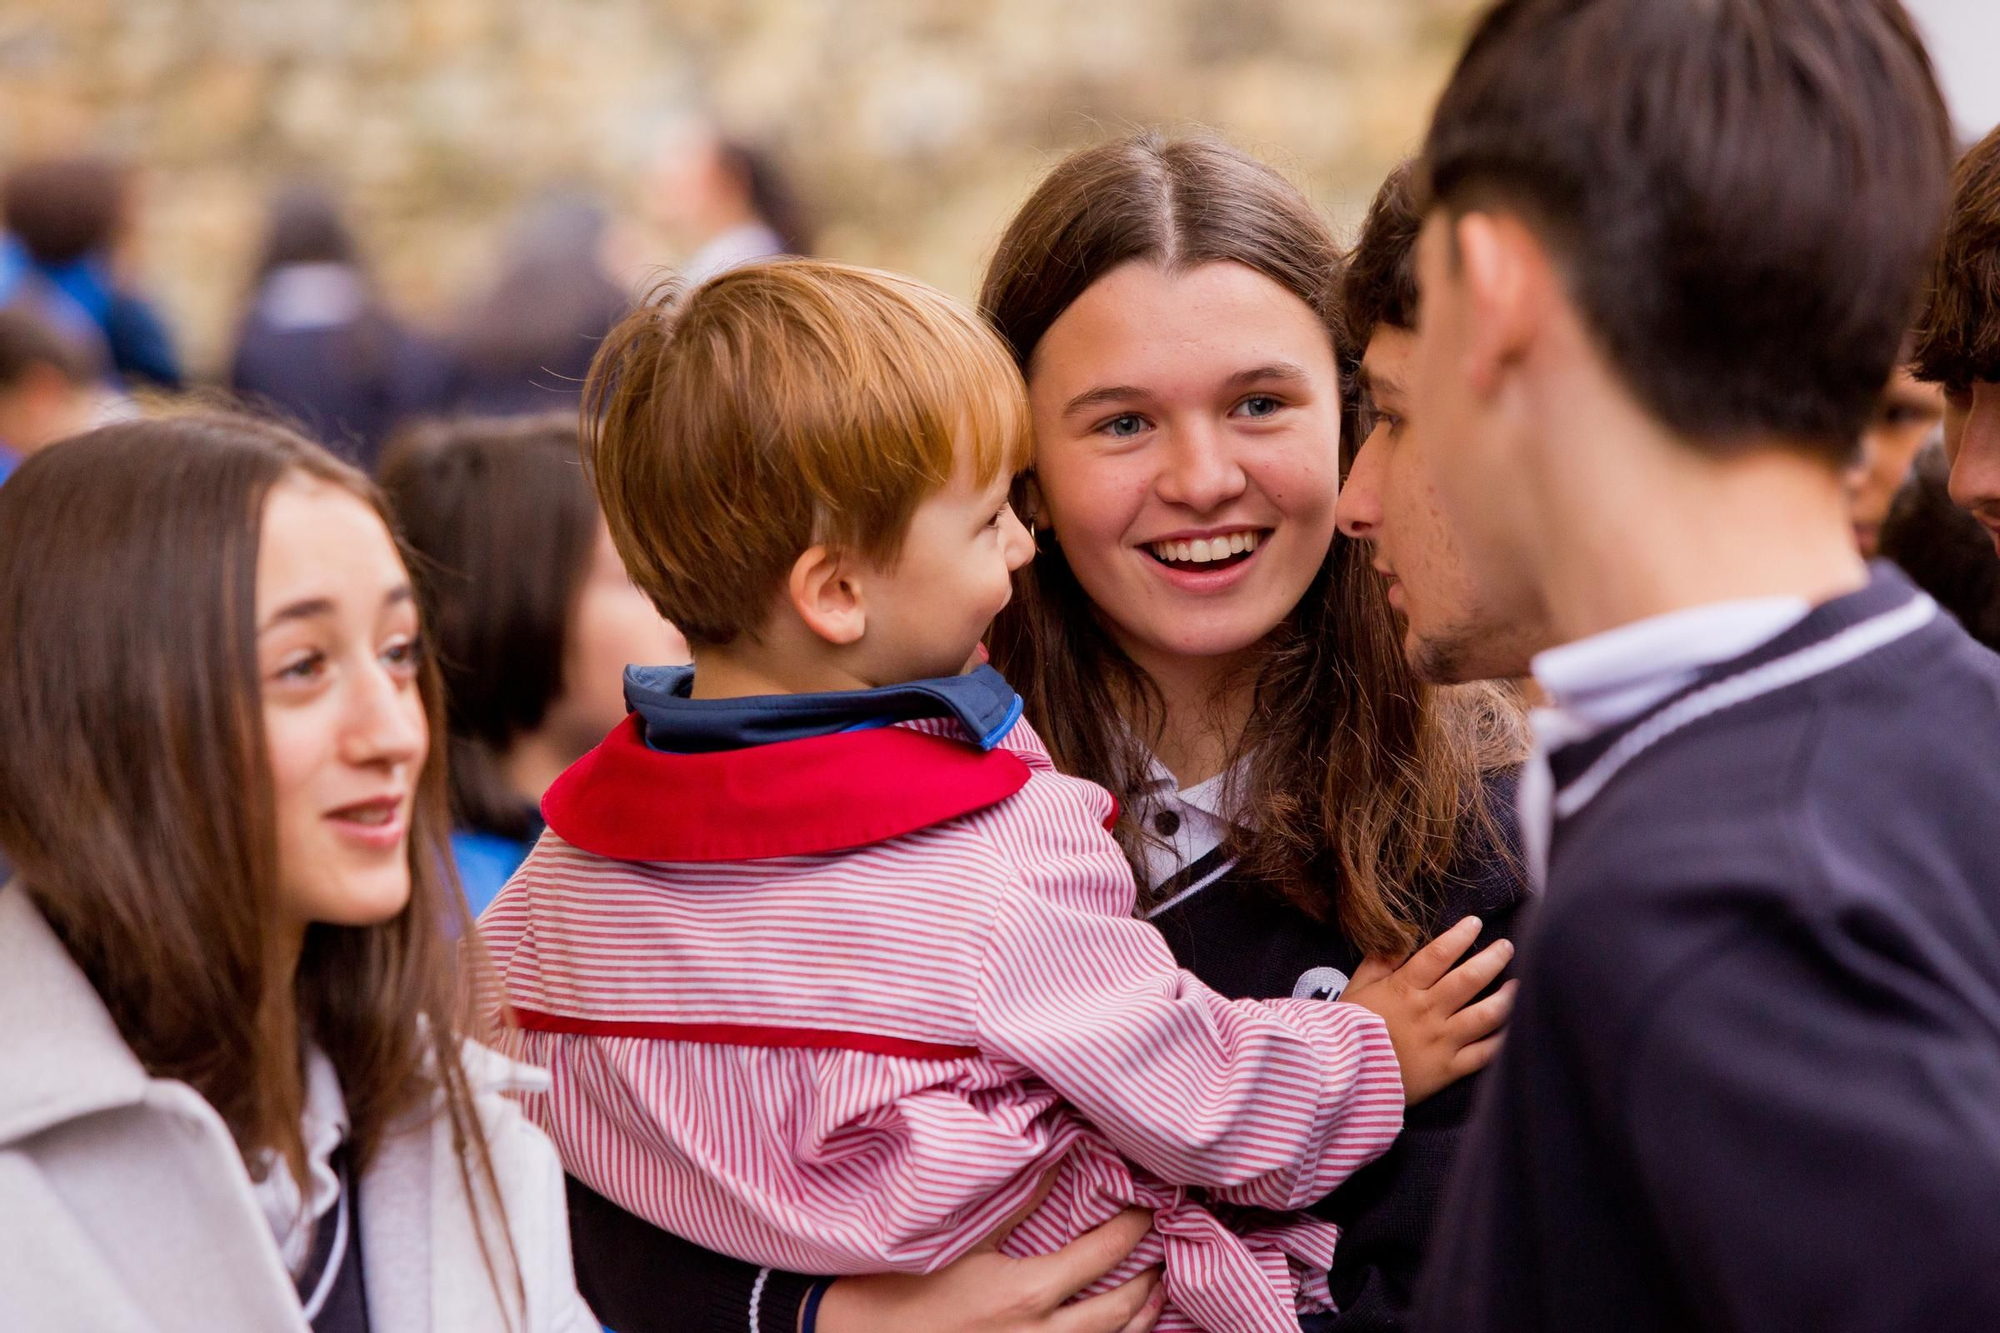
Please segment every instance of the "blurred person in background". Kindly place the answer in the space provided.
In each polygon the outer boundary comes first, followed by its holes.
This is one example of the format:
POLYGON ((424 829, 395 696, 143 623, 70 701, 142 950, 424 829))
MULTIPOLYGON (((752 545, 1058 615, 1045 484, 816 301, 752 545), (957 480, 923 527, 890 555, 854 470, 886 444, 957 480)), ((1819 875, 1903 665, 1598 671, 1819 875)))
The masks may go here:
POLYGON ((1961 158, 1954 171, 1950 209, 1932 276, 1927 306, 1918 323, 1917 374, 1944 387, 1946 398, 1944 449, 1950 461, 1950 495, 1985 527, 1996 552, 2000 552, 2000 128, 1996 128, 1961 158))
POLYGON ((0 305, 27 304, 83 350, 101 357, 120 385, 177 391, 184 387, 183 373, 165 324, 152 305, 129 287, 130 243, 137 203, 137 182, 131 170, 105 159, 82 157, 31 162, 13 169, 0 187, 0 218, 8 231, 0 246, 0 305))
POLYGON ((97 385, 87 359, 31 311, 19 307, 0 309, 0 481, 4 481, 22 461, 48 445, 84 430, 91 422, 97 399, 97 385))
POLYGON ((20 871, 0 892, 0 1014, 0 1123, 0 1328, 413 1333, 577 1333, 594 1327, 572 1278, 559 1164, 507 1093, 547 1086, 543 1076, 462 1038, 479 993, 477 952, 454 946, 471 928, 448 873, 442 748, 430 744, 443 708, 408 577, 373 485, 301 436, 243 418, 200 416, 106 426, 29 460, 0 493, 0 707, 0 842, 20 871))
POLYGON ((278 195, 272 205, 267 234, 230 365, 229 388, 255 406, 268 407, 293 420, 346 460, 371 471, 385 437, 405 415, 428 406, 440 390, 434 379, 442 369, 435 354, 408 333, 386 307, 334 198, 323 188, 298 185, 278 195))
POLYGON ((1912 346, 1908 343, 1862 437, 1860 461, 1848 476, 1851 509, 1857 544, 1863 556, 1872 559, 1881 553, 1880 533, 1893 501, 1909 476, 1918 452, 1938 434, 1944 417, 1944 394, 1940 387, 1917 378, 1910 365, 1912 346))
POLYGON ((648 191, 652 215, 686 258, 678 269, 691 287, 738 265, 781 255, 810 255, 812 248, 810 230, 801 204, 770 153, 742 141, 725 137, 706 122, 688 120, 664 135, 648 191))
POLYGON ((1941 444, 1934 443, 1921 450, 1902 489, 1897 493, 1880 529, 1880 555, 1898 565, 1915 584, 1955 617, 1973 638, 2000 653, 2000 558, 1981 523, 1953 503, 1949 493, 1950 464, 1941 444))
POLYGON ((455 856, 466 895, 476 916, 505 883, 541 833, 540 797, 555 777, 598 743, 626 716, 622 677, 627 664, 685 664, 689 659, 685 641, 626 576, 578 459, 577 420, 566 413, 532 418, 473 420, 422 426, 394 443, 383 460, 382 480, 405 537, 416 555, 446 686, 455 856))
POLYGON ((450 340, 445 409, 465 415, 520 415, 579 408, 583 378, 600 341, 629 306, 629 293, 606 273, 604 254, 608 217, 601 205, 586 196, 561 193, 531 204, 518 216, 505 243, 493 283, 464 307, 450 340))

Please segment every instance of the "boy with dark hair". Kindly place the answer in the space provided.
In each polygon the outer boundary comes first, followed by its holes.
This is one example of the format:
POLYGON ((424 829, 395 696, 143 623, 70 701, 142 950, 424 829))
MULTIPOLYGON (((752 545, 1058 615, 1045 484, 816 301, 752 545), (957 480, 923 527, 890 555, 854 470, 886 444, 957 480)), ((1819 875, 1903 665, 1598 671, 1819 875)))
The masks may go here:
POLYGON ((1946 389, 1945 447, 1951 462, 1950 492, 1954 500, 1981 522, 2000 551, 2000 129, 1996 129, 1965 155, 1954 172, 1949 216, 1932 279, 1930 296, 1918 329, 1917 372, 1922 378, 1942 383, 1946 389))
POLYGON ((1411 160, 1398 165, 1380 187, 1367 214, 1342 279, 1340 340, 1343 367, 1352 380, 1354 405, 1349 437, 1359 442, 1340 491, 1336 517, 1344 535, 1371 543, 1374 567, 1389 581, 1388 599, 1403 620, 1405 651, 1415 671, 1439 684, 1525 676, 1529 656, 1546 638, 1540 625, 1528 615, 1498 616, 1481 567, 1467 560, 1430 490, 1406 476, 1414 457, 1400 446, 1408 434, 1412 408, 1409 380, 1418 302, 1415 268, 1416 243, 1423 224, 1411 160), (1400 579, 1397 570, 1408 566, 1413 577, 1400 579))
MULTIPOLYGON (((2000 791, 2000 664, 1887 566, 1865 567, 1853 542, 1842 478, 1896 356, 1942 211, 1950 149, 1947 118, 1919 38, 1896 0, 1504 0, 1481 21, 1439 105, 1425 148, 1426 217, 1416 257, 1421 307, 1399 484, 1431 500, 1481 584, 1482 613, 1546 627, 1532 670, 1552 704, 1537 714, 1538 761, 1524 780, 1523 832, 1546 889, 1521 957, 1522 997, 1455 1180, 1420 1301, 1421 1327, 1454 1333, 1531 1329, 1963 1329, 2000 1327, 2000 791)), ((1412 605, 1430 594, 1428 566, 1395 563, 1412 605)))
POLYGON ((1934 443, 1921 450, 1905 482, 1892 501, 1880 532, 1880 552, 1957 619, 1971 637, 2000 653, 2000 559, 1985 528, 1952 501, 1948 492, 1949 465, 1941 445, 1934 443))

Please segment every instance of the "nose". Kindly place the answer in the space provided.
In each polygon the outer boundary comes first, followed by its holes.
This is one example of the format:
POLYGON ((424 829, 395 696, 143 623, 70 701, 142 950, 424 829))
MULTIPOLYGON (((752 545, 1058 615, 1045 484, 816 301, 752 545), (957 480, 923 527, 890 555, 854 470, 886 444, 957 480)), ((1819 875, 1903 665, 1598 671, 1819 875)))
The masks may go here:
POLYGON ((358 766, 399 767, 420 765, 427 751, 428 725, 417 683, 395 674, 378 662, 370 662, 369 668, 348 676, 349 697, 343 721, 342 754, 347 761, 358 766))
POLYGON ((1010 504, 1004 511, 1001 520, 1002 529, 1001 540, 1006 567, 1010 573, 1020 569, 1033 559, 1035 550, 1033 538, 1016 515, 1010 504))
POLYGON ((1208 423, 1196 423, 1175 431, 1167 444, 1166 458, 1154 488, 1162 500, 1201 513, 1212 512, 1243 493, 1247 478, 1232 449, 1208 423))
POLYGON ((1375 445, 1375 436, 1372 432, 1358 450, 1340 490, 1336 505, 1336 522, 1340 532, 1352 539, 1365 540, 1373 538, 1381 522, 1380 474, 1383 451, 1375 445))
POLYGON ((1973 386, 1971 398, 1961 422, 1956 423, 1958 438, 1953 449, 1949 488, 1952 499, 1963 508, 2000 518, 2000 382, 1981 381, 1973 386))

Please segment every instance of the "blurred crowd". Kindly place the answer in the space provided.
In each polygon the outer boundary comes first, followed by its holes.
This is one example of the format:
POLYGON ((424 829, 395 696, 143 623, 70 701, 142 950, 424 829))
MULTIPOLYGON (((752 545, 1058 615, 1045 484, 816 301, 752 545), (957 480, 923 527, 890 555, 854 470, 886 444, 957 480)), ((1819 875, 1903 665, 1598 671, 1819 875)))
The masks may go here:
MULTIPOLYGON (((134 397, 208 390, 299 427, 346 459, 372 471, 398 428, 424 418, 572 412, 595 345, 636 296, 612 253, 612 218, 601 202, 582 192, 549 191, 518 209, 491 275, 445 318, 420 325, 376 279, 367 248, 337 193, 320 183, 291 183, 273 192, 258 253, 244 256, 241 310, 230 352, 213 385, 190 374, 133 246, 144 204, 133 165, 105 157, 82 156, 20 163, 7 172, 0 190, 0 309, 5 311, 7 415, 0 437, 17 457, 89 420, 116 416, 134 397)), ((647 271, 673 267, 693 282, 756 258, 811 249, 806 218, 773 160, 758 149, 690 120, 663 137, 647 196, 650 224, 674 252, 644 258, 647 271)))

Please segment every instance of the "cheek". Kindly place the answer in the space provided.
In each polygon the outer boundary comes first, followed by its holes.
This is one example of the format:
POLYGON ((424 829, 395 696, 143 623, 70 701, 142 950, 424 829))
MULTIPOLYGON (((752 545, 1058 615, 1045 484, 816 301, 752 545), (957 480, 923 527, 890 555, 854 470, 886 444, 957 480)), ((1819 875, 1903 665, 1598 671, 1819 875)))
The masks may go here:
POLYGON ((1118 545, 1143 506, 1150 491, 1151 472, 1140 457, 1084 459, 1060 448, 1044 452, 1052 456, 1046 465, 1038 460, 1037 473, 1046 519, 1065 548, 1074 552, 1106 545, 1118 545))
POLYGON ((1245 449, 1244 470, 1254 485, 1288 518, 1309 522, 1323 520, 1330 525, 1340 489, 1337 446, 1326 442, 1338 436, 1329 436, 1325 439, 1299 440, 1291 447, 1263 452, 1245 449))
POLYGON ((281 826, 288 826, 300 820, 317 818, 312 796, 316 778, 328 767, 333 755, 333 738, 314 708, 265 709, 264 723, 274 796, 281 826))

